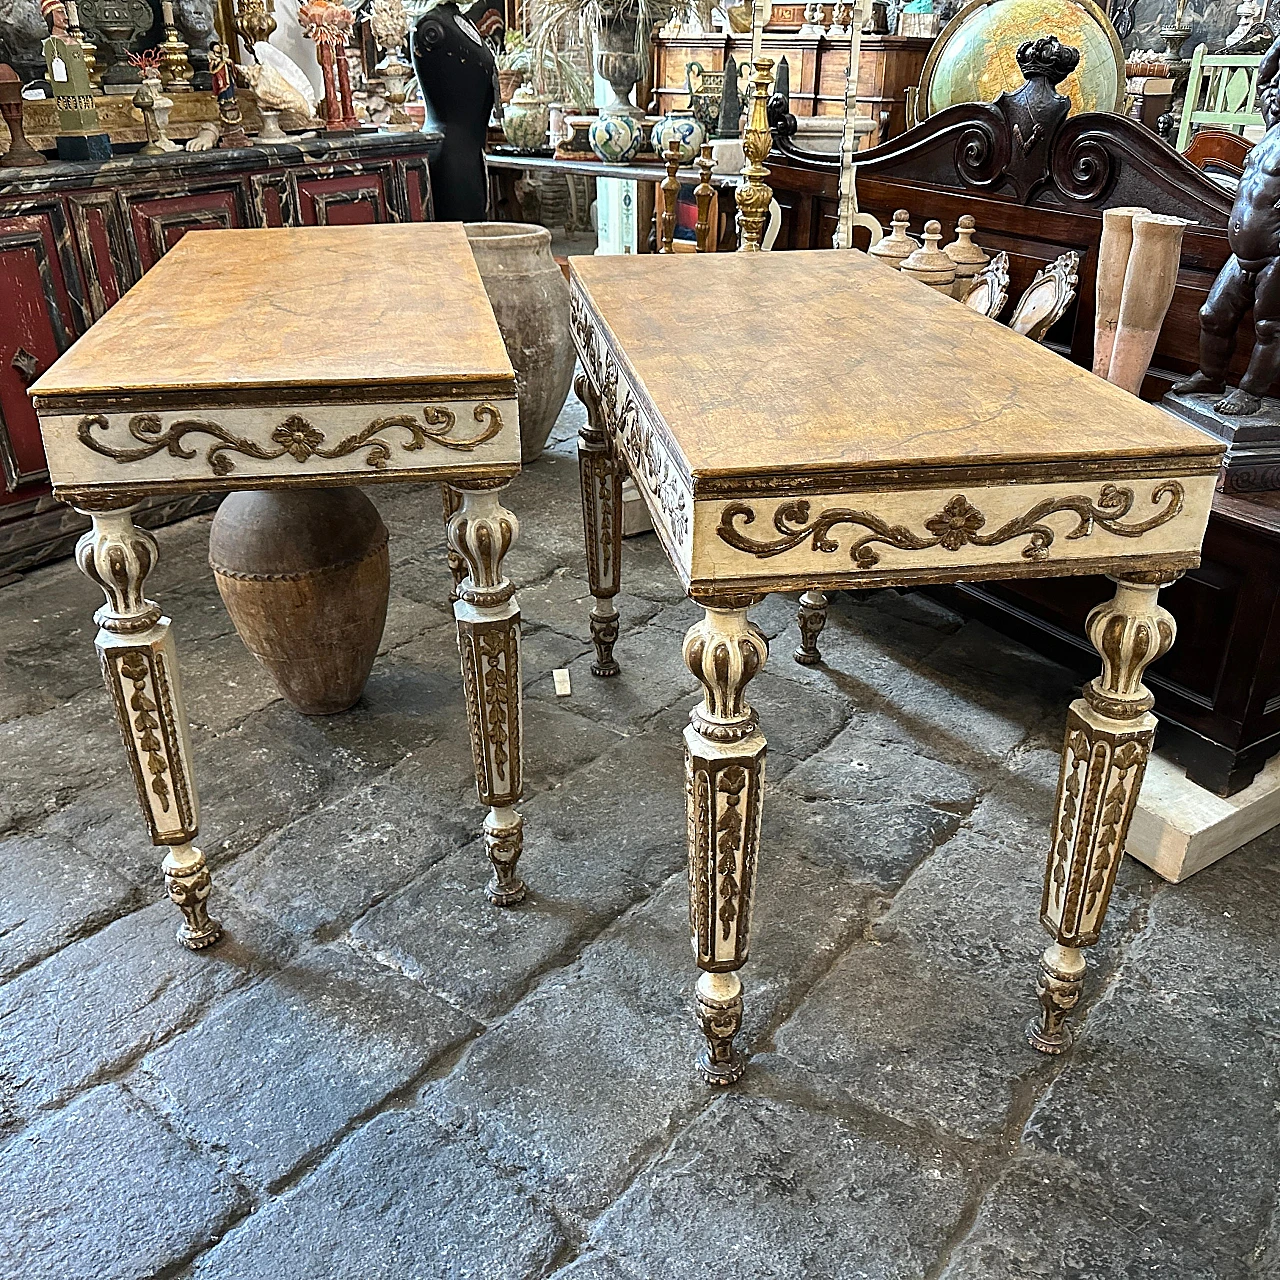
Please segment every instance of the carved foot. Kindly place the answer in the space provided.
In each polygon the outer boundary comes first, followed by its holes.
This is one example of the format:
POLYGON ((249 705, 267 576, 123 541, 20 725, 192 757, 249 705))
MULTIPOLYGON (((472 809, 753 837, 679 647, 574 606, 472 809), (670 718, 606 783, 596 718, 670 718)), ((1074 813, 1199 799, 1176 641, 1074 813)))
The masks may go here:
POLYGON ((1189 377, 1174 383, 1171 390, 1177 394, 1216 393, 1224 390, 1225 384, 1224 379, 1211 377, 1202 371, 1198 371, 1189 377))
POLYGON ((193 950, 200 950, 216 942, 222 935, 221 923, 209 917, 207 906, 212 887, 211 877, 201 850, 189 845, 171 847, 162 864, 168 896, 185 917, 175 936, 182 945, 193 950))
POLYGON ((1055 1055, 1065 1052, 1072 1044, 1072 1031, 1066 1019, 1078 1004, 1082 991, 1086 964, 1083 952, 1076 948, 1052 944, 1043 952, 1041 970, 1037 983, 1037 994, 1043 1013, 1028 1027, 1028 1038, 1032 1047, 1043 1053, 1055 1055))
POLYGON ((1225 415, 1240 416, 1249 416, 1258 413, 1262 405, 1261 398, 1242 389, 1237 388, 1215 403, 1214 407, 1217 412, 1225 415))
POLYGON ((523 817, 511 809, 501 810, 494 809, 487 817, 484 824, 486 852, 494 868, 494 873, 486 886, 486 894, 490 902, 499 907, 513 906, 524 900, 528 888, 516 872, 516 866, 523 849, 523 817))
POLYGON ((606 678, 620 674, 620 668, 613 656, 613 649, 619 637, 619 613, 613 609, 611 600, 597 601, 590 616, 592 641, 596 651, 596 658, 591 667, 594 676, 606 678))
POLYGON ((792 656, 799 665, 816 665, 822 661, 818 647, 818 640, 825 626, 827 618, 827 598, 824 592, 810 589, 801 596, 797 617, 801 638, 800 644, 792 656))
POLYGON ((697 1016, 700 1028, 707 1039, 707 1046, 698 1058, 697 1065, 707 1083, 716 1086, 727 1086, 739 1080, 745 1070, 745 1059, 731 1043, 741 1027, 743 1012, 742 985, 736 973, 702 973, 696 985, 697 1016))

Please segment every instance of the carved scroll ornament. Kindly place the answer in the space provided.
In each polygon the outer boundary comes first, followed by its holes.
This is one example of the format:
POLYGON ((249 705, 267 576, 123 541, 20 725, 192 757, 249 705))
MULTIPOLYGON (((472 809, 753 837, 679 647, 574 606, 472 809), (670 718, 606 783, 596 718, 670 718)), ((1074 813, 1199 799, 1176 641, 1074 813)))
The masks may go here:
POLYGON ((401 447, 406 452, 420 451, 430 441, 451 450, 470 451, 498 435, 504 423, 497 407, 487 402, 475 406, 472 417, 482 428, 475 436, 452 438, 457 416, 445 406, 424 406, 423 421, 409 415, 396 415, 375 419, 359 431, 325 447, 325 434, 300 414, 291 414, 270 433, 271 446, 234 433, 218 423, 198 418, 179 418, 165 428, 157 414, 135 414, 128 420, 128 436, 141 443, 139 447, 126 447, 105 443, 94 431, 109 432, 111 423, 101 414, 85 415, 77 425, 78 440, 89 449, 123 464, 138 461, 164 451, 174 458, 193 459, 197 451, 184 443, 187 436, 196 434, 215 438, 204 456, 214 476, 226 476, 234 470, 233 453, 270 462, 289 455, 302 464, 314 456, 325 459, 342 458, 367 448, 363 463, 375 470, 384 470, 391 457, 391 443, 379 437, 382 432, 400 428, 409 434, 401 447))
POLYGON ((795 500, 778 505, 772 516, 778 538, 754 540, 741 531, 756 520, 755 510, 745 502, 734 502, 725 506, 716 532, 722 541, 735 549, 762 559, 778 556, 808 541, 815 552, 830 553, 840 551, 840 543, 829 536, 834 528, 846 524, 867 530, 849 548, 850 557, 859 568, 872 568, 881 558, 872 545, 877 543, 903 550, 916 551, 940 547, 953 553, 966 546, 993 547, 1023 536, 1029 539, 1021 553, 1024 558, 1038 562, 1047 558, 1056 534, 1042 521, 1052 514, 1069 513, 1077 516, 1077 525, 1064 535, 1069 541, 1089 536, 1096 526, 1120 537, 1138 537, 1174 518, 1183 510, 1184 490, 1180 483, 1171 479, 1158 485, 1151 494, 1151 503, 1165 506, 1148 520, 1122 524, 1134 506, 1134 490, 1109 484, 1102 487, 1097 501, 1083 495, 1046 499, 987 535, 982 533, 987 517, 962 494, 951 498, 942 510, 923 522, 928 536, 889 522, 870 512, 833 507, 811 519, 808 500, 795 500))

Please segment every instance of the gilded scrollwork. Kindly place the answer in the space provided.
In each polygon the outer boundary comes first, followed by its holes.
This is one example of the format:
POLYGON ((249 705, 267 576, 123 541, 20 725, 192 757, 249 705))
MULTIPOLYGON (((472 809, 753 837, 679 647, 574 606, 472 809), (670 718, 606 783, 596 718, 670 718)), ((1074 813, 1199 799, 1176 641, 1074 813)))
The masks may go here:
POLYGON ((1055 514, 1074 514, 1077 523, 1064 535, 1068 541, 1088 537, 1097 527, 1117 536, 1136 538, 1176 517, 1183 509, 1185 493, 1180 482, 1168 479, 1155 487, 1149 500, 1161 509, 1148 519, 1124 523, 1135 503, 1134 490, 1106 483, 1096 500, 1084 495, 1048 498, 989 533, 981 533, 988 521, 984 513, 963 495, 953 496, 939 512, 924 521, 925 535, 869 512, 836 507, 811 517, 811 503, 802 499, 783 502, 773 511, 772 524, 778 538, 753 539, 741 531, 756 521, 755 508, 742 501, 725 505, 716 531, 721 540, 733 548, 762 559, 780 555, 808 542, 813 551, 827 554, 841 551, 840 543, 829 535, 839 526, 848 525, 867 530, 850 544, 849 556, 859 568, 871 568, 880 561, 874 543, 912 552, 940 548, 954 553, 966 546, 993 547, 1024 536, 1029 540, 1020 554, 1034 562, 1046 560, 1056 532, 1042 521, 1055 514))
POLYGON ((690 523, 683 483, 679 473, 630 394, 624 392, 624 401, 616 423, 616 436, 624 453, 632 465, 632 474, 642 479, 645 486, 656 498, 677 544, 682 546, 689 533, 690 523))
POLYGON ((288 456, 303 464, 315 457, 331 461, 367 450, 362 460, 370 469, 384 470, 392 457, 392 445, 381 433, 398 429, 408 433, 400 448, 406 452, 421 451, 429 441, 450 450, 470 452, 495 437, 504 426, 500 411, 493 403, 475 405, 471 416, 481 429, 470 436, 453 437, 458 418, 452 409, 441 405, 424 405, 421 420, 408 414, 383 416, 327 447, 325 433, 300 414, 291 414, 270 432, 270 445, 236 433, 214 421, 201 418, 178 418, 165 427, 158 414, 133 414, 126 427, 129 437, 141 443, 135 448, 106 443, 97 433, 111 431, 110 421, 101 414, 84 415, 77 424, 77 438, 87 449, 123 464, 140 461, 165 451, 172 457, 188 460, 195 458, 198 451, 186 443, 187 436, 200 435, 214 438, 204 457, 214 476, 226 476, 236 468, 231 454, 268 462, 288 456))

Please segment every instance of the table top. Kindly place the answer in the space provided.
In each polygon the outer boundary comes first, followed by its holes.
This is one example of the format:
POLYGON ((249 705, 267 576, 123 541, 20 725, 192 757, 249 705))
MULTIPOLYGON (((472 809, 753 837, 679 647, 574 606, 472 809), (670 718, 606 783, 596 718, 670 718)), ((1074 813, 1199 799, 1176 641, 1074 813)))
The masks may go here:
POLYGON ((1163 462, 1194 473, 1215 470, 1222 443, 1004 327, 857 252, 817 251, 794 253, 571 258, 576 291, 649 414, 670 435, 697 495, 742 477, 807 476, 834 484, 851 483, 867 473, 975 472, 989 479, 1048 469, 1061 478, 1105 465, 1109 475, 1124 475, 1128 463, 1149 474, 1163 462))
POLYGON ((155 404, 261 402, 276 397, 371 401, 446 395, 513 396, 514 374, 461 224, 415 223, 359 226, 198 231, 189 233, 31 387, 39 409, 92 408, 101 400, 155 404))

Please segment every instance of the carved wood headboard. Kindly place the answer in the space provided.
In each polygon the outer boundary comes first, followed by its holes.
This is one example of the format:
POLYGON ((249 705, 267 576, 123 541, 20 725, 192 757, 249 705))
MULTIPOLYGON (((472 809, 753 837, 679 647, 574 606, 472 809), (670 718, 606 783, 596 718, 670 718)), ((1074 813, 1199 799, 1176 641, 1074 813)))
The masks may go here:
MULTIPOLYGON (((894 209, 908 209, 916 235, 927 218, 938 218, 949 240, 960 215, 971 214, 978 225, 977 242, 989 252, 1009 251, 1015 301, 1041 267, 1069 249, 1082 253, 1079 300, 1050 334, 1049 344, 1083 365, 1091 366, 1097 257, 1103 209, 1132 204, 1195 221, 1185 236, 1177 289, 1143 394, 1158 399, 1173 378, 1193 370, 1198 362, 1198 312, 1217 273, 1230 254, 1225 233, 1233 198, 1155 135, 1133 120, 1113 114, 1090 113, 1069 117, 1046 72, 1024 66, 1025 86, 991 104, 966 104, 947 109, 890 142, 855 156, 858 203, 887 227, 894 209)), ((769 162, 785 219, 779 247, 829 247, 837 210, 839 158, 807 152, 795 145, 794 118, 774 108, 776 148, 769 162)), ((1253 340, 1251 322, 1242 326, 1233 370, 1243 372, 1253 340)))

